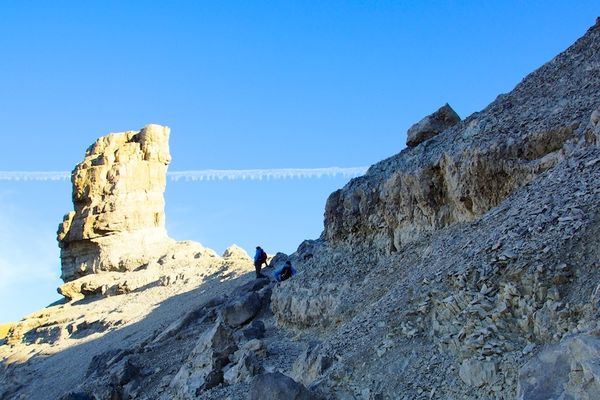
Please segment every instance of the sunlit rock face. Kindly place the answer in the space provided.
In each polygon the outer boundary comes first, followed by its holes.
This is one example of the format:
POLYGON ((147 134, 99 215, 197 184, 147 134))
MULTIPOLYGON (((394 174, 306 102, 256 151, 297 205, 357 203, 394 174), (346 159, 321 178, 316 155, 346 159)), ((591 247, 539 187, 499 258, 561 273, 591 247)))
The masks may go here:
POLYGON ((168 144, 170 129, 159 125, 147 125, 141 130, 110 134, 100 138, 87 150, 84 160, 78 164, 72 173, 74 211, 69 212, 59 226, 57 238, 61 249, 62 279, 66 282, 91 273, 132 270, 165 253, 172 240, 168 238, 165 227, 164 198, 167 168, 171 158, 168 144))
POLYGON ((407 245, 421 240, 426 234, 455 224, 474 220, 500 204, 512 194, 564 160, 566 155, 581 142, 600 143, 600 119, 598 85, 600 81, 598 53, 600 46, 600 25, 596 24, 571 47, 525 78, 510 92, 498 96, 488 107, 461 120, 449 108, 443 107, 412 126, 408 133, 408 147, 397 154, 370 167, 365 175, 354 179, 330 196, 326 205, 323 238, 333 243, 367 244, 391 253, 399 251, 407 245))

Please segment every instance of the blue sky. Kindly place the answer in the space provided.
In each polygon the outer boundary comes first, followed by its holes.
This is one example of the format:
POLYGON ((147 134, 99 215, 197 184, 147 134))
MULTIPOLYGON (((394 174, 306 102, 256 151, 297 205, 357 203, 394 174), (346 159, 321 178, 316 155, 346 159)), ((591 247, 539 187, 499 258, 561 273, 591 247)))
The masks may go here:
MULTIPOLYGON (((1 122, 0 170, 70 171, 83 157, 85 149, 98 137, 109 132, 138 129, 149 122, 171 126, 172 170, 345 167, 368 166, 404 148, 406 128, 448 101, 463 118, 483 108, 499 94, 509 91, 527 74, 570 45, 592 25, 599 13, 596 1, 516 1, 287 1, 174 1, 53 1, 1 0, 0 5, 0 112, 1 122)), ((175 239, 193 239, 221 252, 232 242, 251 250, 258 242, 269 251, 293 251, 303 239, 317 237, 321 231, 324 205, 327 195, 347 181, 339 177, 263 181, 169 182, 167 190, 167 229, 175 239)), ((60 272, 55 232, 63 214, 71 209, 69 182, 0 182, 0 321, 14 320, 58 298, 55 290, 60 272)))

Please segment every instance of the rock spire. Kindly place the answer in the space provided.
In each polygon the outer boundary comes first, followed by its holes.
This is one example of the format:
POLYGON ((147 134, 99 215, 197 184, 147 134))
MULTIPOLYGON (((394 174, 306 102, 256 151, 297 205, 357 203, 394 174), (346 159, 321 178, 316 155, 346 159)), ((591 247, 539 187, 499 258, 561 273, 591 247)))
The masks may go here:
POLYGON ((151 124, 138 131, 130 131, 110 134, 100 138, 88 148, 84 160, 72 171, 73 197, 74 210, 68 213, 59 226, 57 238, 61 249, 62 279, 67 282, 88 274, 109 271, 121 271, 135 269, 157 255, 163 253, 172 242, 168 237, 165 228, 164 197, 167 167, 171 160, 168 143, 170 131, 168 127, 151 124))

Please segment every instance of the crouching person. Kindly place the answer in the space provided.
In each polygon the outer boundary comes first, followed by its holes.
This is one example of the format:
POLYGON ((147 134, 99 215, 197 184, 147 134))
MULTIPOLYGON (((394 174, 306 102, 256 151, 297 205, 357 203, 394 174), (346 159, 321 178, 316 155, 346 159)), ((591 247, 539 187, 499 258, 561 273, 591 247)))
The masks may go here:
POLYGON ((285 265, 284 266, 281 270, 277 271, 274 276, 277 281, 280 282, 284 281, 290 278, 297 273, 296 272, 296 271, 292 266, 290 261, 286 261, 285 265))

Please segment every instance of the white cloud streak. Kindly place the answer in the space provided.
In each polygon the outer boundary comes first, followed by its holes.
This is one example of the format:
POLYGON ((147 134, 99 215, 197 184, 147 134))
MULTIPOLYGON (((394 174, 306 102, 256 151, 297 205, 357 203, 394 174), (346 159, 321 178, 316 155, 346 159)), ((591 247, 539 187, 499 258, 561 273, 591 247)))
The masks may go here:
POLYGON ((337 177, 339 176, 348 178, 363 175, 367 169, 366 167, 343 168, 335 167, 329 167, 325 168, 296 168, 274 169, 223 170, 205 170, 169 172, 168 175, 171 180, 176 181, 181 179, 194 181, 213 180, 247 180, 292 179, 296 178, 301 179, 306 179, 328 177, 337 177))
POLYGON ((71 173, 63 171, 0 171, 0 181, 4 180, 5 181, 51 181, 70 180, 71 173))
MULTIPOLYGON (((367 171, 367 167, 352 167, 348 168, 334 167, 327 167, 323 168, 292 168, 268 169, 224 170, 211 169, 205 170, 171 171, 166 174, 172 182, 182 180, 186 181, 243 180, 299 179, 310 179, 328 177, 339 177, 350 178, 362 175, 367 171)), ((71 173, 64 171, 0 171, 0 181, 53 181, 70 180, 71 173)))

